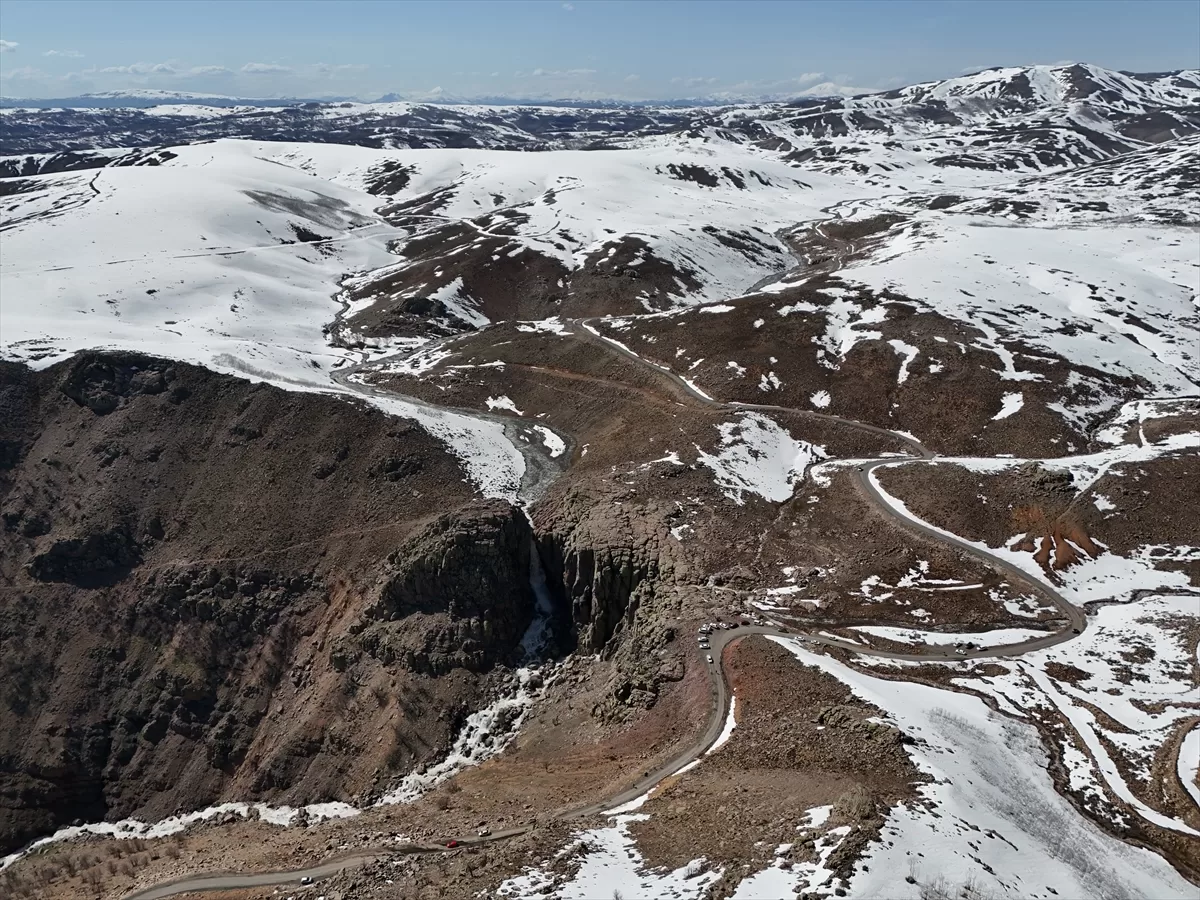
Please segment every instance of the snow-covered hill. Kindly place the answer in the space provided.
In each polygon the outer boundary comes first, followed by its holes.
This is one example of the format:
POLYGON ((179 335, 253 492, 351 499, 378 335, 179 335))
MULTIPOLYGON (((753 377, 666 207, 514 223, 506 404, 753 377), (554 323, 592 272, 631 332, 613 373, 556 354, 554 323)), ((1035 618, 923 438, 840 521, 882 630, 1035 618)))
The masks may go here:
MULTIPOLYGON (((132 346, 228 370, 265 373, 274 380, 327 385, 329 369, 361 348, 396 349, 504 320, 657 313, 765 290, 784 314, 823 318, 827 313, 788 298, 789 286, 810 276, 812 266, 837 266, 842 281, 877 296, 889 293, 973 333, 972 346, 995 358, 988 368, 1002 379, 1057 385, 1041 399, 1079 429, 1123 399, 1196 390, 1194 224, 1197 220, 1197 136, 1144 145, 1123 136, 1109 150, 1138 149, 1113 155, 1076 129, 1072 146, 1088 148, 1073 167, 1066 156, 1009 169, 948 162, 944 152, 966 125, 909 124, 906 137, 866 128, 842 137, 811 137, 785 117, 807 113, 772 107, 743 109, 685 131, 624 140, 620 149, 514 153, 475 149, 382 149, 340 145, 228 140, 156 150, 94 151, 1 159, 2 188, 6 354, 46 362, 86 346, 132 346), (840 231, 871 233, 869 242, 827 243, 810 225, 832 218, 840 231), (1046 358, 1066 365, 1048 376, 1046 358)), ((1045 70, 1002 70, 853 101, 897 114, 930 97, 951 104, 1004 100, 1079 117, 1079 97, 1101 93, 1108 108, 1188 99, 1185 75, 1139 79, 1076 67, 1045 70)), ((865 307, 829 320, 841 358, 857 344, 884 336, 861 325, 889 318, 865 307)), ((997 153, 1026 157, 1029 130, 1011 129, 997 153)), ((506 142, 521 133, 509 112, 487 125, 506 142)), ((911 361, 932 352, 897 324, 911 361)), ((324 107, 307 112, 338 122, 347 109, 324 107)), ((446 111, 399 104, 418 119, 446 111)), ((454 114, 488 119, 489 110, 463 108, 454 114)), ((836 401, 836 384, 809 385, 836 401)), ((838 360, 825 359, 813 371, 836 370, 838 360)), ((680 345, 684 359, 708 355, 680 345)))

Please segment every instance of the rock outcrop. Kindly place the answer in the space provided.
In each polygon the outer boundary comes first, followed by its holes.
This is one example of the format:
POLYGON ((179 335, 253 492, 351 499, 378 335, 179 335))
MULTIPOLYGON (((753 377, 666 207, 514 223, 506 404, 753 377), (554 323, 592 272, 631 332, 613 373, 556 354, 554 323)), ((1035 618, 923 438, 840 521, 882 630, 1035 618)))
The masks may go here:
POLYGON ((567 635, 567 649, 603 654, 617 663, 605 700, 597 704, 592 713, 602 721, 621 720, 635 710, 654 706, 661 682, 680 680, 684 670, 674 643, 678 632, 676 621, 682 599, 676 587, 686 581, 687 569, 669 538, 667 522, 673 508, 652 500, 647 506, 624 505, 592 496, 587 490, 574 488, 539 512, 537 542, 556 607, 560 612, 560 630, 567 635))
POLYGON ((535 600, 530 583, 530 555, 533 550, 532 531, 523 513, 507 504, 497 501, 472 504, 429 525, 390 557, 378 585, 378 598, 350 628, 351 634, 339 649, 343 658, 354 652, 355 645, 385 665, 398 664, 421 675, 443 675, 457 667, 481 673, 499 662, 519 662, 519 645, 534 616, 535 600))

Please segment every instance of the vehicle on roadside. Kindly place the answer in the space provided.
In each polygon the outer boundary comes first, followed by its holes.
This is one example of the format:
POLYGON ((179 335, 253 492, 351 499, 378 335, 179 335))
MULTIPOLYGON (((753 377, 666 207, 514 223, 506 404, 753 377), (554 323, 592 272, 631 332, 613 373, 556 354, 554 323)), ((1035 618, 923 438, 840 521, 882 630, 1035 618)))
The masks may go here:
POLYGON ((712 656, 711 655, 707 655, 706 659, 709 664, 713 664, 714 661, 712 656))
POLYGON ((300 878, 299 884, 303 886, 311 885, 313 882, 313 878, 307 875, 300 878))
POLYGON ((489 837, 491 834, 490 828, 485 827, 481 828, 477 831, 477 836, 484 838, 489 837))
POLYGON ((445 846, 449 849, 457 848, 459 845, 459 841, 454 839, 447 841, 445 846))

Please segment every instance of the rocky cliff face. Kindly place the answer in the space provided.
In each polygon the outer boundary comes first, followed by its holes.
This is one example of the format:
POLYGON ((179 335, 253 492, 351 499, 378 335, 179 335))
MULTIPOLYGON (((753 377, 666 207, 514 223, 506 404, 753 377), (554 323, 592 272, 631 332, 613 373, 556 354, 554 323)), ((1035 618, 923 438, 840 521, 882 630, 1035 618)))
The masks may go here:
POLYGON ((147 819, 234 798, 296 803, 352 798, 443 754, 456 729, 516 658, 534 607, 528 581, 531 535, 525 516, 501 503, 475 504, 456 460, 435 440, 414 425, 334 398, 281 391, 179 364, 128 353, 88 353, 42 372, 4 364, 0 379, 0 853, 72 821, 136 815, 147 819))
POLYGON ((343 664, 359 649, 385 665, 398 664, 410 671, 426 675, 443 675, 457 668, 483 673, 499 662, 520 663, 518 647, 534 616, 535 601, 529 578, 532 535, 528 521, 520 511, 500 502, 473 504, 426 527, 399 550, 389 556, 377 587, 377 599, 352 626, 334 661, 343 664))
POLYGON ((653 707, 663 681, 678 681, 684 674, 683 661, 674 644, 679 631, 676 619, 681 607, 681 586, 686 582, 689 570, 678 553, 678 544, 669 540, 667 520, 672 508, 660 501, 650 501, 644 505, 621 504, 580 487, 551 500, 536 516, 538 546, 547 577, 571 648, 584 653, 604 653, 618 663, 605 698, 592 712, 601 721, 623 720, 635 709, 653 707))

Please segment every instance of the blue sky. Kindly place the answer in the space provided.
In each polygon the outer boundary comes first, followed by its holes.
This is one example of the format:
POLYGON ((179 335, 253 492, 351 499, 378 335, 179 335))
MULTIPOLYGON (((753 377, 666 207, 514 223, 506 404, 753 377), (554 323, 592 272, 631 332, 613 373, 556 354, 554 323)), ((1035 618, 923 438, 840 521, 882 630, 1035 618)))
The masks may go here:
POLYGON ((829 82, 867 90, 945 77, 990 66, 1083 61, 1136 72, 1200 67, 1200 4, 1194 0, 979 2, 974 0, 819 2, 569 0, 461 2, 194 2, 190 0, 34 0, 0 0, 0 88, 5 96, 58 97, 93 91, 151 88, 259 97, 347 95, 368 99, 390 92, 424 98, 485 96, 652 99, 726 95, 785 96, 829 82))

